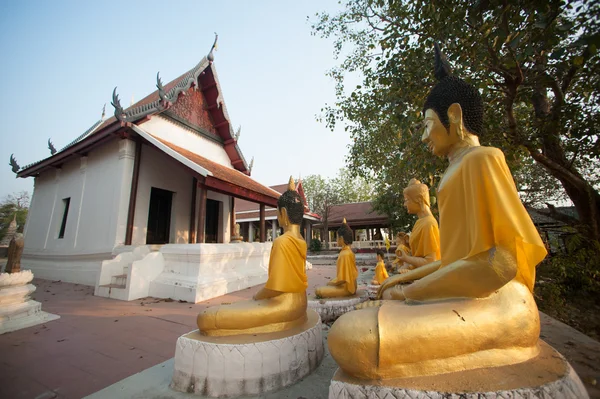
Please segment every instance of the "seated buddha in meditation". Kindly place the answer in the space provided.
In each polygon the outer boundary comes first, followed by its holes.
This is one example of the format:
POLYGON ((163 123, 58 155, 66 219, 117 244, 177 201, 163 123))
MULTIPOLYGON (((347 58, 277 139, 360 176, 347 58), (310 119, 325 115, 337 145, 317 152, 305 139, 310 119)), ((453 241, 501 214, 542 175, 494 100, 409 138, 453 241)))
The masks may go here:
POLYGON ((396 247, 395 251, 396 259, 391 263, 398 271, 404 268, 405 264, 398 259, 403 256, 403 253, 407 254, 411 254, 410 247, 410 237, 407 233, 403 232, 398 232, 395 239, 396 247))
POLYGON ((483 104, 478 89, 451 74, 449 66, 436 45, 436 76, 439 81, 430 91, 423 108, 425 130, 421 139, 436 156, 447 157, 449 163, 438 188, 438 200, 440 216, 441 260, 387 279, 379 289, 379 294, 393 286, 412 281, 398 290, 396 300, 381 301, 381 307, 369 307, 343 314, 333 325, 328 336, 329 349, 334 359, 345 373, 360 379, 380 379, 432 375, 485 367, 501 366, 523 362, 538 355, 539 315, 532 293, 535 279, 535 267, 546 255, 545 247, 521 201, 502 152, 496 148, 480 146, 478 136, 483 132, 483 104))
POLYGON ((386 269, 384 261, 385 255, 382 250, 377 250, 376 255, 377 260, 377 264, 375 270, 375 276, 371 283, 373 285, 379 285, 383 283, 389 276, 386 269))
POLYGON ((307 299, 306 295, 307 279, 305 268, 307 245, 300 233, 300 226, 304 213, 303 203, 294 185, 294 180, 290 178, 288 190, 282 194, 278 200, 278 222, 285 232, 273 242, 269 260, 268 279, 264 287, 250 300, 208 308, 198 315, 197 324, 201 334, 211 336, 266 333, 285 330, 303 324, 307 319, 307 299))
POLYGON ((342 248, 337 259, 336 270, 336 277, 328 282, 327 286, 319 287, 314 291, 318 298, 327 298, 353 296, 356 292, 357 288, 356 280, 358 276, 358 272, 355 260, 355 254, 352 252, 351 245, 353 241, 353 232, 344 218, 342 225, 337 232, 337 244, 342 248))

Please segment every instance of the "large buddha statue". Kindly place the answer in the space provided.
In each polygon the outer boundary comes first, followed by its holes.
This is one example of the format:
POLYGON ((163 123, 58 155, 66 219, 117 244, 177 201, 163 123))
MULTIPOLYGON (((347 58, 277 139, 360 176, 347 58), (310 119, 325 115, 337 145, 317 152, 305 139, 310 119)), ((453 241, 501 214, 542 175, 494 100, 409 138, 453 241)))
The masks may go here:
POLYGON ((305 267, 307 248, 306 242, 299 232, 304 210, 301 198, 294 186, 294 180, 290 178, 288 189, 278 200, 278 222, 285 232, 273 242, 269 262, 268 279, 264 287, 251 300, 208 308, 198 315, 197 322, 199 330, 203 335, 214 336, 266 333, 285 330, 301 325, 307 320, 307 299, 306 295, 307 281, 305 267))
POLYGON ((478 90, 461 79, 451 75, 449 66, 436 45, 436 76, 439 81, 431 90, 423 108, 425 130, 421 139, 435 155, 448 158, 449 164, 438 187, 438 200, 440 217, 441 259, 388 279, 380 287, 379 295, 391 287, 399 285, 396 301, 382 301, 381 307, 369 307, 344 314, 333 324, 328 337, 328 346, 333 357, 344 372, 359 379, 385 379, 401 377, 433 375, 476 368, 515 364, 529 360, 539 354, 538 339, 540 329, 539 314, 532 294, 535 277, 535 267, 546 255, 545 247, 521 201, 502 152, 496 148, 480 146, 478 136, 483 133, 483 103, 478 90))
POLYGON ((342 248, 338 256, 336 267, 336 277, 329 281, 327 285, 316 289, 315 293, 318 298, 328 298, 352 296, 356 293, 357 285, 356 280, 358 276, 358 271, 356 266, 355 255, 352 251, 351 246, 353 239, 353 232, 344 218, 342 225, 337 232, 337 244, 342 248))

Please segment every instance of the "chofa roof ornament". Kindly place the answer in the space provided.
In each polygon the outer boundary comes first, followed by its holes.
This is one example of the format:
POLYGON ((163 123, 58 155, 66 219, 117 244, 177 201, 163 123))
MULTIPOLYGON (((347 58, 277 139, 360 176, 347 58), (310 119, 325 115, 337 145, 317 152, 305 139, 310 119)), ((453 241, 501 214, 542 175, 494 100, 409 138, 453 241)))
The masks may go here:
POLYGON ((14 159, 14 154, 11 154, 10 159, 9 166, 10 164, 13 173, 18 173, 18 172, 20 169, 20 167, 17 162, 15 158, 14 159))
POLYGON ((216 50, 217 50, 217 45, 218 35, 215 31, 215 39, 213 44, 207 56, 207 58, 211 64, 214 60, 214 56, 213 51, 216 50))
POLYGON ((121 121, 125 121, 126 119, 126 115, 124 110, 120 103, 120 100, 118 94, 116 93, 117 87, 115 87, 113 91, 111 104, 115 109, 114 115, 117 120, 121 121))
POLYGON ((50 137, 48 140, 48 148, 50 151, 52 156, 53 155, 57 152, 57 151, 52 142, 51 141, 50 137))

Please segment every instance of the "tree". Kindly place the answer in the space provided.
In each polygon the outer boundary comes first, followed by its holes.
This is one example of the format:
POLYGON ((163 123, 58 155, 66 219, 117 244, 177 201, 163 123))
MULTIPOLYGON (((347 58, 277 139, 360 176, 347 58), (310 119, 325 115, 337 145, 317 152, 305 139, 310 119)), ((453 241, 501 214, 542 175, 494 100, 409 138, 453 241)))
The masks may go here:
POLYGON ((17 232, 22 233, 26 222, 30 198, 28 191, 22 191, 6 196, 5 198, 0 204, 0 241, 4 237, 10 223, 16 215, 16 219, 18 227, 17 232))
POLYGON ((410 178, 414 176, 436 187, 446 163, 428 154, 420 141, 421 108, 433 82, 433 41, 439 41, 456 74, 479 88, 486 105, 485 132, 480 137, 482 144, 502 148, 521 192, 536 193, 558 182, 578 211, 580 221, 570 220, 583 234, 600 241, 600 195, 598 191, 600 155, 599 123, 600 89, 600 63, 597 48, 600 44, 599 23, 600 3, 592 1, 554 0, 538 1, 478 0, 421 1, 399 0, 347 0, 343 10, 335 15, 319 13, 312 25, 314 34, 335 39, 335 52, 342 62, 328 73, 336 80, 337 103, 324 107, 322 119, 332 128, 343 120, 353 140, 348 161, 351 171, 363 176, 373 174, 382 188, 381 203, 387 197, 395 200, 410 178), (344 87, 346 75, 359 72, 363 82, 351 90, 344 87))
MULTIPOLYGON (((310 175, 303 179, 303 187, 307 200, 309 208, 320 216, 325 231, 328 231, 329 216, 332 206, 344 203, 368 201, 373 199, 373 188, 367 179, 360 177, 351 175, 347 169, 340 169, 336 177, 328 179, 318 175, 310 175)), ((329 235, 325 234, 325 242, 329 243, 329 235)))

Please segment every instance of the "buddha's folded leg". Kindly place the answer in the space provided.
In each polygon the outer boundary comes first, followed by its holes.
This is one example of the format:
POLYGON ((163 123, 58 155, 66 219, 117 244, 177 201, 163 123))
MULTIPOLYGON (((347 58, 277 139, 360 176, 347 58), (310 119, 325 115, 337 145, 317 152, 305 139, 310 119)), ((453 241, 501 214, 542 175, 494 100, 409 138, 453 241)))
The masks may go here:
POLYGON ((315 294, 320 297, 325 298, 344 297, 354 295, 346 289, 345 285, 341 286, 325 286, 319 287, 315 290, 315 294))
POLYGON ((294 321, 306 316, 306 295, 303 291, 302 293, 284 293, 276 297, 267 299, 242 301, 233 304, 210 307, 199 314, 197 318, 197 322, 198 328, 202 331, 206 331, 222 329, 229 330, 241 330, 258 327, 270 324, 294 321))
POLYGON ((538 354, 539 316, 533 297, 527 288, 519 283, 511 282, 495 293, 484 299, 455 299, 409 305, 402 301, 386 301, 381 308, 371 308, 354 311, 341 316, 332 326, 328 339, 331 354, 342 369, 349 374, 362 379, 381 379, 443 373, 481 367, 497 366, 522 362, 538 354), (361 362, 354 362, 355 355, 361 362))

